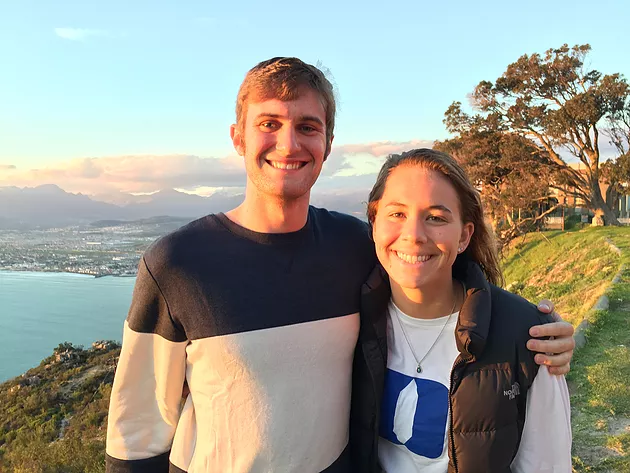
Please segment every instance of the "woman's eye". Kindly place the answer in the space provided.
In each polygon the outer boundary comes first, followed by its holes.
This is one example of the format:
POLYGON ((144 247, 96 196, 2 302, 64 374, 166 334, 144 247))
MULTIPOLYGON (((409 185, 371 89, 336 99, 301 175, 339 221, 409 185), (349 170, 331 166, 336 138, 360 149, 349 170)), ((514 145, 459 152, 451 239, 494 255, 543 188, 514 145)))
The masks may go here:
POLYGON ((434 215, 428 217, 429 220, 434 222, 443 223, 447 221, 444 217, 434 215))
POLYGON ((395 212, 390 214, 390 217, 395 218, 404 218, 404 213, 400 212, 395 212))

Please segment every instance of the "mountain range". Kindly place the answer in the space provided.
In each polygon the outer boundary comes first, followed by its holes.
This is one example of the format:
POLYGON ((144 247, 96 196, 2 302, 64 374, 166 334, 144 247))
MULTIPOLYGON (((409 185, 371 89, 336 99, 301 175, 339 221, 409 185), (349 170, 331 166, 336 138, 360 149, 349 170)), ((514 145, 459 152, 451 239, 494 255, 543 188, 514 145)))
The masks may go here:
MULTIPOLYGON (((23 229, 61 227, 86 224, 100 220, 116 220, 131 221, 158 216, 185 217, 191 219, 212 213, 226 211, 237 206, 244 199, 242 194, 237 195, 219 192, 207 197, 167 189, 148 195, 136 195, 123 193, 91 196, 66 192, 58 186, 50 184, 30 188, 0 187, 0 229, 23 229)), ((366 193, 357 191, 339 194, 314 194, 312 200, 314 205, 353 214, 360 218, 364 215, 366 193)))

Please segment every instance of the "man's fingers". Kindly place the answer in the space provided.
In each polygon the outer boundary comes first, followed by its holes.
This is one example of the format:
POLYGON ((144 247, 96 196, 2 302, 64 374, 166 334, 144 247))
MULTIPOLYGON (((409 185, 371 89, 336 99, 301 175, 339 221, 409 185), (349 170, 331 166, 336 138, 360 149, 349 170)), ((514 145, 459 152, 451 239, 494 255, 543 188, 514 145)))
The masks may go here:
POLYGON ((570 363, 557 367, 550 366, 548 369, 550 374, 555 375, 566 375, 570 370, 570 363))
POLYGON ((563 372, 568 372, 573 352, 569 351, 557 355, 539 354, 535 355, 535 362, 540 365, 544 365, 550 367, 554 367, 558 368, 563 372))
POLYGON ((557 322, 535 326, 530 328, 530 335, 533 337, 544 338, 549 337, 545 340, 538 340, 532 339, 527 342, 527 347, 534 352, 538 352, 535 357, 536 364, 549 366, 549 373, 556 375, 562 375, 568 373, 570 369, 570 364, 573 354, 575 343, 573 338, 574 328, 570 323, 564 322, 560 316, 555 312, 553 303, 549 300, 541 300, 538 305, 540 311, 546 313, 551 313, 553 318, 557 322))
MULTIPOLYGON (((559 338, 572 337, 574 332, 574 328, 569 322, 555 322, 547 324, 534 326, 530 328, 529 332, 531 336, 536 337, 554 337, 559 338)), ((546 350, 533 350, 536 351, 548 351, 546 350)))
POLYGON ((555 307, 553 303, 553 302, 547 299, 542 299, 538 304, 538 309, 542 312, 547 313, 552 313, 555 307))
MULTIPOLYGON (((527 343, 527 348, 535 352, 554 355, 564 354, 568 352, 572 352, 575 347, 575 342, 573 337, 561 337, 563 338, 544 340, 538 340, 530 339, 527 343)), ((572 356, 569 353, 568 362, 572 356)))

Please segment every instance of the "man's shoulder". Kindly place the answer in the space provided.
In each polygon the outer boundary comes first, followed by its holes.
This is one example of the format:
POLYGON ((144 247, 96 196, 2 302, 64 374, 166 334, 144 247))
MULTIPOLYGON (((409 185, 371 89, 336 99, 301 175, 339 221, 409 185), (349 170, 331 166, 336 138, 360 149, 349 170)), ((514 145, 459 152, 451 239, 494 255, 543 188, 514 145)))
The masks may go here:
POLYGON ((149 267, 167 267, 177 265, 181 262, 183 257, 197 253, 204 247, 213 243, 217 236, 223 229, 214 215, 207 215, 207 216, 197 219, 159 238, 148 247, 144 254, 144 259, 149 267))
POLYGON ((333 211, 322 208, 311 206, 309 212, 315 222, 316 225, 320 226, 327 231, 338 231, 344 234, 356 235, 358 237, 369 238, 369 228, 367 223, 354 216, 337 211, 333 211))

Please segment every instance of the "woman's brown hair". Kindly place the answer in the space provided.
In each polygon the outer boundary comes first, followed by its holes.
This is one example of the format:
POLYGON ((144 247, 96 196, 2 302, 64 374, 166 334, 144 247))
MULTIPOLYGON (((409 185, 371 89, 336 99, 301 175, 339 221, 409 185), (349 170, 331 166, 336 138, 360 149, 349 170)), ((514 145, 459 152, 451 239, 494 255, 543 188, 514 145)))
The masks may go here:
POLYGON ((478 263, 490 283, 502 285, 503 277, 500 269, 498 256, 493 235, 485 223, 483 209, 479 193, 471 183, 466 173, 454 158, 444 153, 430 149, 422 148, 388 156, 381 169, 369 196, 367 215, 370 226, 372 226, 376 216, 378 204, 382 197, 391 171, 401 165, 415 165, 440 173, 452 184, 456 191, 459 199, 461 215, 464 223, 471 222, 474 226, 474 231, 469 244, 465 251, 458 255, 453 268, 458 267, 467 260, 478 263))

